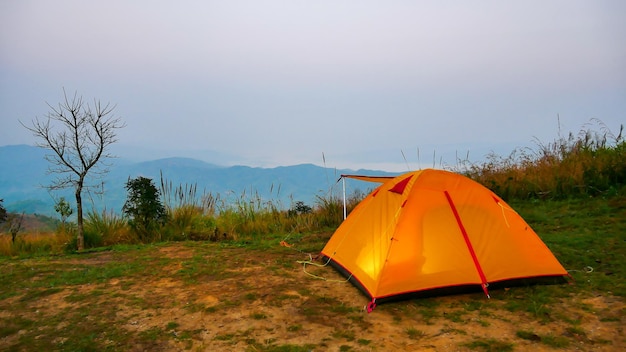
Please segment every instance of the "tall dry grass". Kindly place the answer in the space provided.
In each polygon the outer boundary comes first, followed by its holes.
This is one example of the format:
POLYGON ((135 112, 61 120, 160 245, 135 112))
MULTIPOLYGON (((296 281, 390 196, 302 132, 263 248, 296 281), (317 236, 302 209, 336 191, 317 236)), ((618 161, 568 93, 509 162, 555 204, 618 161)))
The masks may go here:
POLYGON ((575 197, 614 194, 626 185, 626 145, 623 134, 623 124, 616 135, 600 121, 594 119, 576 134, 570 133, 565 137, 560 136, 552 142, 546 143, 536 140, 534 148, 524 148, 515 150, 505 157, 493 154, 489 155, 485 163, 476 164, 466 161, 460 161, 455 171, 462 173, 484 185, 505 199, 523 199, 542 198, 561 199, 575 197))
POLYGON ((72 235, 65 232, 34 232, 30 233, 22 233, 17 236, 15 242, 13 242, 10 235, 0 235, 0 255, 10 257, 21 256, 44 255, 52 253, 62 253, 65 249, 67 245, 72 239, 72 235))
MULTIPOLYGON (((148 238, 135 233, 126 219, 111 212, 88 212, 85 221, 85 248, 123 244, 191 240, 197 241, 250 240, 259 240, 268 235, 284 234, 289 235, 331 230, 341 223, 343 211, 343 200, 331 192, 323 196, 318 196, 316 204, 311 207, 300 202, 293 202, 290 209, 285 210, 282 205, 272 200, 265 200, 256 192, 243 193, 233 199, 226 200, 207 192, 199 196, 194 185, 181 186, 164 188, 166 210, 168 214, 167 221, 155 231, 155 235, 148 238)), ((31 238, 23 237, 25 242, 40 241, 42 248, 59 251, 73 251, 76 247, 76 229, 72 223, 68 223, 46 239, 62 238, 62 246, 45 245, 40 238, 31 238)), ((358 192, 349 197, 347 201, 348 210, 352 209, 364 195, 358 192)), ((21 247, 11 247, 5 244, 6 249, 0 253, 11 256, 19 252, 21 247)))
MULTIPOLYGON (((289 234, 315 231, 320 229, 336 226, 341 222, 342 205, 340 199, 330 193, 319 197, 316 206, 304 205, 311 210, 304 212, 295 205, 303 202, 292 201, 289 210, 279 201, 261 198, 259 192, 252 190, 248 191, 244 190, 240 195, 230 194, 225 198, 205 191, 200 194, 196 184, 175 185, 161 177, 161 192, 163 196, 164 204, 168 212, 168 220, 163 230, 164 239, 171 240, 189 239, 194 240, 227 240, 247 238, 257 238, 270 234, 284 233, 289 234)), ((276 191, 280 192, 279 186, 276 191)))
POLYGON ((123 217, 119 216, 113 212, 104 210, 100 213, 93 210, 88 212, 84 224, 84 239, 86 248, 90 248, 102 246, 107 246, 122 243, 130 244, 139 242, 137 235, 132 232, 127 222, 123 217))

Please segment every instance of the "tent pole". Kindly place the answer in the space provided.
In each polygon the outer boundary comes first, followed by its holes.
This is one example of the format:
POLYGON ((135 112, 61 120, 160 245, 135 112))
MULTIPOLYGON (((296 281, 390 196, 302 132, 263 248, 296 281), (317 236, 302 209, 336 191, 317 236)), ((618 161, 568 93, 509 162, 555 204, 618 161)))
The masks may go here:
POLYGON ((345 181, 345 177, 342 177, 343 196, 343 219, 345 220, 347 216, 346 203, 346 194, 345 181))
POLYGON ((448 191, 445 189, 444 193, 448 201, 450 207, 456 219, 457 224, 464 239, 468 250, 470 255, 473 260, 476 269, 481 279, 482 283, 481 285, 486 296, 490 298, 488 290, 488 283, 485 275, 472 244, 467 233, 457 209, 448 191))

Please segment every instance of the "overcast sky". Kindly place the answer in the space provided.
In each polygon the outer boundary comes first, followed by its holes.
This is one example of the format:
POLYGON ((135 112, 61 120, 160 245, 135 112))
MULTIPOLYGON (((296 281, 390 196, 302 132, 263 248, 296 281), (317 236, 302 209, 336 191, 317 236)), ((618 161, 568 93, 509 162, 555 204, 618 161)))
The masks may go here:
POLYGON ((626 1, 372 1, 366 0, 164 1, 146 0, 68 1, 0 1, 0 145, 32 144, 36 141, 18 121, 28 122, 49 112, 46 102, 56 105, 62 98, 62 90, 118 105, 115 111, 128 125, 120 132, 116 153, 123 158, 189 156, 216 163, 269 166, 311 163, 336 168, 366 167, 401 172, 444 158, 453 161, 456 154, 480 160, 489 150, 505 155, 516 147, 533 147, 533 140, 552 142, 560 133, 577 132, 594 117, 616 132, 626 118, 626 1))

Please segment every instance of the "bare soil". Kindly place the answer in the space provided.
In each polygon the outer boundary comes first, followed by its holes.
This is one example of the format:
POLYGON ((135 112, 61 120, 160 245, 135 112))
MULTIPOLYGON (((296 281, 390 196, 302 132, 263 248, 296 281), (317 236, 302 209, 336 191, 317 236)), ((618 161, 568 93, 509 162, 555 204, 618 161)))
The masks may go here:
MULTIPOLYGON (((371 314, 364 309, 369 300, 358 290, 330 267, 318 268, 307 266, 307 271, 325 279, 314 278, 306 273, 297 261, 307 258, 302 253, 286 248, 269 251, 251 251, 244 248, 223 249, 213 257, 208 252, 202 255, 216 266, 215 276, 209 272, 187 278, 182 274, 194 256, 198 255, 195 248, 176 243, 158 248, 158 254, 167 264, 158 269, 159 275, 151 275, 113 278, 103 283, 62 287, 59 291, 30 302, 22 314, 31 319, 45 319, 80 310, 85 312, 84 323, 115 326, 116 336, 107 329, 93 338, 96 344, 112 350, 145 351, 430 351, 510 350, 519 351, 622 351, 626 350, 624 299, 609 294, 577 295, 559 299, 541 316, 526 311, 505 309, 508 303, 524 290, 499 290, 489 300, 481 293, 396 302, 379 305, 371 314), (523 338, 517 335, 521 331, 530 332, 523 338), (91 297, 85 301, 75 297, 91 297), (562 341, 555 345, 551 340, 562 341)), ((99 266, 116 259, 110 252, 90 254, 75 260, 75 264, 99 266)), ((49 340, 60 347, 69 337, 42 332, 40 338, 49 340)), ((26 330, 0 339, 0 350, 12 345, 26 330)), ((67 322, 59 321, 55 331, 63 331, 67 322)), ((14 313, 0 311, 0 317, 7 317, 14 313)), ((12 302, 5 300, 1 306, 10 306, 12 302)), ((18 301, 21 297, 15 296, 8 299, 18 301)))

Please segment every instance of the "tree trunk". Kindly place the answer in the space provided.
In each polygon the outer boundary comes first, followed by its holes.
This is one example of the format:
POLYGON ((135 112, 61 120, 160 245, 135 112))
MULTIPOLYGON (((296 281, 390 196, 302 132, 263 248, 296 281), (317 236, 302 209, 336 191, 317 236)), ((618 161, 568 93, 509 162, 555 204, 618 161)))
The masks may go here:
POLYGON ((77 206, 77 247, 78 251, 84 250, 84 238, 83 219, 82 196, 83 179, 80 178, 77 185, 75 194, 77 206))

